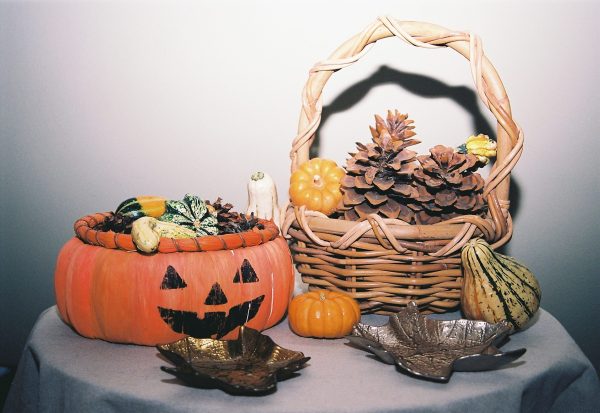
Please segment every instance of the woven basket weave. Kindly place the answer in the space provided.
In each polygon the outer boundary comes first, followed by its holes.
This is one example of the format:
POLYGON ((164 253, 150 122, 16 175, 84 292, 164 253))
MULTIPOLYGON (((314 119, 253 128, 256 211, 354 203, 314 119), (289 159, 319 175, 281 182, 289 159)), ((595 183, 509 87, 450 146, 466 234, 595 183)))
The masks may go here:
POLYGON ((512 222, 509 212, 509 183, 510 173, 522 153, 523 141, 522 131, 512 118, 509 101, 498 74, 483 52, 481 40, 473 34, 449 30, 429 23, 400 21, 387 17, 382 17, 343 44, 325 61, 319 62, 312 68, 302 96, 303 102, 298 131, 292 145, 291 158, 291 171, 309 159, 309 151, 321 119, 323 87, 334 72, 352 64, 361 58, 377 40, 395 36, 414 46, 428 48, 451 48, 469 60, 472 74, 479 97, 497 120, 497 158, 485 182, 484 194, 488 207, 487 216, 466 215, 432 225, 410 225, 400 220, 382 218, 374 214, 361 221, 348 221, 341 219, 331 219, 320 213, 292 206, 287 207, 281 231, 290 239, 295 262, 304 282, 312 289, 321 288, 346 292, 359 301, 362 311, 386 314, 398 311, 414 300, 424 312, 444 312, 455 309, 459 305, 462 280, 460 253, 462 247, 473 237, 484 237, 495 249, 509 241, 512 233, 512 222))

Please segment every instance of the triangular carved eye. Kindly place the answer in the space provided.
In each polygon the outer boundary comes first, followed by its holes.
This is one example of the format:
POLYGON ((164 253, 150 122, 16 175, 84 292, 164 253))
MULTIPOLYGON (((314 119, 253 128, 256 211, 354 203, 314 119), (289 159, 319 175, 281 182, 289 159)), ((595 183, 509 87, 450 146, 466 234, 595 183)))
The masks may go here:
POLYGON ((218 305, 227 303, 227 298, 221 287, 218 282, 215 282, 206 298, 204 305, 218 305))
POLYGON ((259 279, 255 271, 252 267, 250 263, 246 258, 243 262, 240 270, 238 270, 235 275, 233 281, 235 283, 241 283, 239 282, 248 283, 252 283, 259 282, 259 279), (241 275, 241 282, 240 279, 240 273, 241 275))
POLYGON ((169 265, 162 281, 160 289, 178 289, 185 288, 188 286, 173 267, 169 265))

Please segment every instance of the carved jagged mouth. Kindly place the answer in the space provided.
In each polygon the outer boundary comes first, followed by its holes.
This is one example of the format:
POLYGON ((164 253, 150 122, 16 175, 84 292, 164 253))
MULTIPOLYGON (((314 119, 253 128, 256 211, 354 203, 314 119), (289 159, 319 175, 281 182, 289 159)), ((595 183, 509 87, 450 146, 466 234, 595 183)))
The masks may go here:
POLYGON ((231 307, 228 313, 222 312, 206 312, 203 318, 199 318, 196 312, 169 309, 158 306, 158 310, 162 319, 168 324, 173 331, 191 336, 197 338, 209 338, 215 335, 219 339, 256 316, 266 295, 262 295, 252 300, 247 301, 235 306, 231 307))

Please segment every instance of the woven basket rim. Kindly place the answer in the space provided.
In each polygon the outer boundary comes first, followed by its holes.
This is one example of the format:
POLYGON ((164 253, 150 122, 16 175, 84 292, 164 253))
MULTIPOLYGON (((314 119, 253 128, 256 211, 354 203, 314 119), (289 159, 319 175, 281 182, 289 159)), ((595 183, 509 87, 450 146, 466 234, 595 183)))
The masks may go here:
MULTIPOLYGON (((479 215, 470 215, 466 214, 454 218, 438 222, 434 224, 411 224, 399 219, 385 218, 386 225, 393 231, 402 233, 401 239, 423 241, 448 238, 441 233, 452 234, 452 237, 463 228, 465 219, 480 222, 486 222, 491 225, 493 221, 487 214, 483 216, 479 215), (436 228, 435 232, 428 230, 431 228, 436 228)), ((342 217, 334 218, 327 216, 313 216, 308 218, 308 224, 311 229, 315 231, 325 231, 330 234, 340 236, 345 234, 353 228, 363 222, 367 221, 367 218, 362 218, 358 220, 349 220, 342 217)), ((291 227, 302 229, 302 226, 295 220, 291 223, 291 227)), ((363 236, 371 237, 375 237, 372 229, 363 234, 363 236)))
MULTIPOLYGON (((257 246, 276 239, 279 235, 279 230, 272 220, 258 219, 258 223, 263 225, 264 229, 255 228, 249 231, 231 234, 200 236, 202 237, 176 239, 172 238, 161 237, 156 253, 193 252, 204 252, 226 250, 257 246)), ((141 253, 136 247, 130 234, 117 233, 113 231, 102 231, 94 228, 111 215, 110 211, 86 215, 76 220, 74 224, 74 230, 77 237, 86 244, 99 247, 141 253)))

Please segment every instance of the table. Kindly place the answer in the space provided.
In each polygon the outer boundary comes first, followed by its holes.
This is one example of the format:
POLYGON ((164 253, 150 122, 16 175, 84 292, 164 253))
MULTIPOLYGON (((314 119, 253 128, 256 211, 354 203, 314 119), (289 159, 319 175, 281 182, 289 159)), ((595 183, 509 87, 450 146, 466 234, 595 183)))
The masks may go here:
MULTIPOLYGON (((395 367, 379 362, 363 351, 349 346, 346 339, 328 340, 301 338, 291 333, 285 321, 265 332, 283 347, 301 351, 311 358, 309 365, 300 371, 300 376, 278 383, 278 390, 273 394, 261 397, 231 396, 219 390, 198 389, 184 386, 170 375, 160 370, 160 365, 168 365, 155 348, 130 345, 120 345, 80 337, 60 320, 56 308, 52 307, 41 314, 29 337, 5 406, 5 412, 212 412, 404 412, 463 412, 467 411, 522 412, 570 411, 585 412, 600 412, 600 383, 593 367, 558 321, 542 309, 530 328, 513 336, 502 348, 508 350, 524 347, 528 350, 519 360, 500 369, 487 372, 455 373, 447 384, 419 380, 398 372, 395 367)), ((387 318, 380 316, 363 316, 363 323, 384 324, 387 318)))

